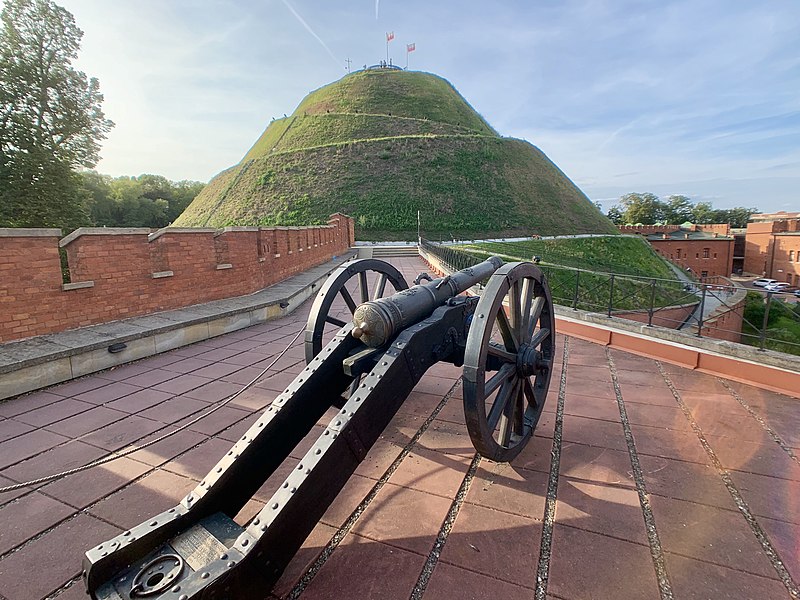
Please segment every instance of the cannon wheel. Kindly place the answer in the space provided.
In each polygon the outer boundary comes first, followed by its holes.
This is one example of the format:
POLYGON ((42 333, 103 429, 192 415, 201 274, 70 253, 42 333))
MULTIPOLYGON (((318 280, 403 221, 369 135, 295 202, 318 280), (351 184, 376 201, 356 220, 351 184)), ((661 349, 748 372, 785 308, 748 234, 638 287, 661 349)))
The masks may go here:
POLYGON ((549 287, 540 269, 529 262, 507 263, 492 275, 477 305, 468 334, 464 362, 464 405, 467 428, 476 450, 484 457, 499 462, 511 461, 524 447, 534 431, 544 406, 551 376, 555 350, 555 320, 549 287))
POLYGON ((371 300, 383 297, 387 292, 391 293, 409 288, 401 273, 392 265, 384 261, 376 259, 360 259, 343 264, 332 273, 320 289, 311 308, 305 331, 305 355, 307 364, 322 350, 326 325, 339 329, 347 323, 337 316, 338 308, 333 306, 337 297, 341 297, 351 316, 359 304, 371 300), (355 278, 355 290, 347 284, 355 278), (387 282, 395 289, 387 290, 387 282), (373 287, 369 288, 370 280, 373 280, 373 287))

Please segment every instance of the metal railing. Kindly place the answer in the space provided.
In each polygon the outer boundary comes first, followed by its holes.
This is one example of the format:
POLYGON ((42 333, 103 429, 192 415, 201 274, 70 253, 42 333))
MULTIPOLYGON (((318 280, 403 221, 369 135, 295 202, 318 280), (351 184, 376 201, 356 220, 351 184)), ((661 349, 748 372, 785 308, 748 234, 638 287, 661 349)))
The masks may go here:
MULTIPOLYGON (((746 290, 721 277, 708 278, 703 282, 692 282, 599 272, 553 265, 539 265, 547 278, 554 303, 563 307, 603 314, 609 318, 622 318, 653 326, 682 330, 698 337, 707 337, 743 343, 764 350, 769 349, 800 356, 800 303, 786 302, 779 294, 746 290)), ((461 270, 492 254, 484 250, 467 250, 442 245, 423 239, 420 247, 452 270, 461 270)), ((527 260, 531 258, 501 255, 506 260, 527 260)))

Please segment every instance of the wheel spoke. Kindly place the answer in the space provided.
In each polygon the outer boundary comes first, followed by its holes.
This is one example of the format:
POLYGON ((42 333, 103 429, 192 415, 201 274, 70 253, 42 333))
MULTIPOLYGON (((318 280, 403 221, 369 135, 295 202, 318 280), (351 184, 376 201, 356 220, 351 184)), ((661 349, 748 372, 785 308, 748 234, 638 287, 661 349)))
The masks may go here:
POLYGON ((525 396, 524 385, 528 381, 527 377, 523 377, 521 382, 518 386, 514 404, 514 416, 513 420, 514 428, 514 432, 518 435, 523 435, 524 431, 525 396))
POLYGON ((521 334, 521 343, 525 343, 530 339, 531 306, 533 298, 533 291, 534 287, 531 279, 526 278, 523 280, 522 293, 522 323, 520 328, 521 334))
POLYGON ((329 315, 328 315, 325 320, 326 322, 336 326, 338 327, 342 327, 347 324, 346 323, 346 322, 336 318, 329 315))
POLYGON ((541 344, 545 340, 549 337, 550 333, 549 327, 540 329, 532 336, 530 344, 531 347, 535 348, 541 344))
POLYGON ((507 316, 503 307, 501 305, 497 314, 497 324, 499 328, 507 350, 515 353, 519 350, 519 345, 507 316))
POLYGON ((521 343, 522 338, 519 336, 522 332, 522 321, 520 301, 520 288, 519 281, 514 281, 509 290, 508 294, 509 314, 511 327, 515 334, 517 343, 521 343))
POLYGON ((527 325, 527 339, 530 339, 536 326, 539 321, 545 304, 545 300, 544 296, 538 296, 533 300, 531 313, 530 316, 530 320, 527 325))
POLYGON ((387 275, 382 273, 377 280, 376 287, 374 291, 372 299, 375 300, 379 298, 382 298, 384 293, 387 280, 387 275))
POLYGON ((511 393, 506 404, 499 422, 498 443, 504 447, 508 447, 514 425, 514 411, 516 404, 517 392, 519 384, 519 380, 515 380, 513 384, 511 393))
POLYGON ((508 364, 504 364, 491 378, 486 381, 484 388, 484 397, 488 397, 492 393, 512 375, 515 371, 514 365, 508 364))
POLYGON ((339 292, 348 308, 350 310, 351 314, 355 312, 356 308, 355 302, 346 287, 342 286, 339 292))
POLYGON ((543 405, 546 399, 547 389, 540 386, 536 386, 526 379, 526 384, 524 390, 529 403, 538 411, 543 405))
POLYGON ((498 344, 490 342, 487 348, 488 354, 495 356, 506 362, 514 364, 516 363, 517 355, 513 353, 509 352, 503 348, 498 344))
POLYGON ((492 405, 487 417, 487 421, 490 431, 493 431, 501 417, 506 411, 517 385, 517 380, 505 382, 498 393, 492 405))
POLYGON ((367 272, 363 271, 359 273, 359 284, 361 303, 369 302, 369 294, 367 272))

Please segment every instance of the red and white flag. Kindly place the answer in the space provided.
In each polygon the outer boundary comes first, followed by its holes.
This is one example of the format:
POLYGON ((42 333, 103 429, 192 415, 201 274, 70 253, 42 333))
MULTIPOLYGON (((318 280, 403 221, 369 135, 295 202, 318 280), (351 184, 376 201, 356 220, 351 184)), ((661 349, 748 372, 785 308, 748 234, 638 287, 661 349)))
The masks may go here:
POLYGON ((391 42, 394 38, 395 37, 394 32, 389 32, 386 34, 386 38, 387 44, 390 40, 391 42))
POLYGON ((407 44, 407 52, 409 53, 415 51, 415 43, 410 43, 412 44, 407 44))

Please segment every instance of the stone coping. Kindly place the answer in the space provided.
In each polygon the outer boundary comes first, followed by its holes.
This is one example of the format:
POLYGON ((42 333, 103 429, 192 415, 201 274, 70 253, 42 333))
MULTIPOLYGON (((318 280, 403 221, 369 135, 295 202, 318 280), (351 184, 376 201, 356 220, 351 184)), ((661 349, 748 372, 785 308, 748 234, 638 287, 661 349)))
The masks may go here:
POLYGON ((0 237, 60 237, 62 233, 62 229, 52 228, 0 228, 0 237))
POLYGON ((123 227, 106 228, 102 227, 82 227, 77 229, 60 240, 59 246, 63 248, 79 237, 87 235, 145 235, 149 234, 151 230, 149 228, 123 227))
POLYGON ((300 303, 291 301, 296 297, 317 287, 334 269, 354 256, 351 251, 344 255, 295 275, 255 293, 126 319, 0 344, 0 375, 84 353, 106 349, 113 344, 129 342, 150 336, 161 334, 227 317, 232 317, 267 307, 288 303, 288 307, 293 310, 300 303))

